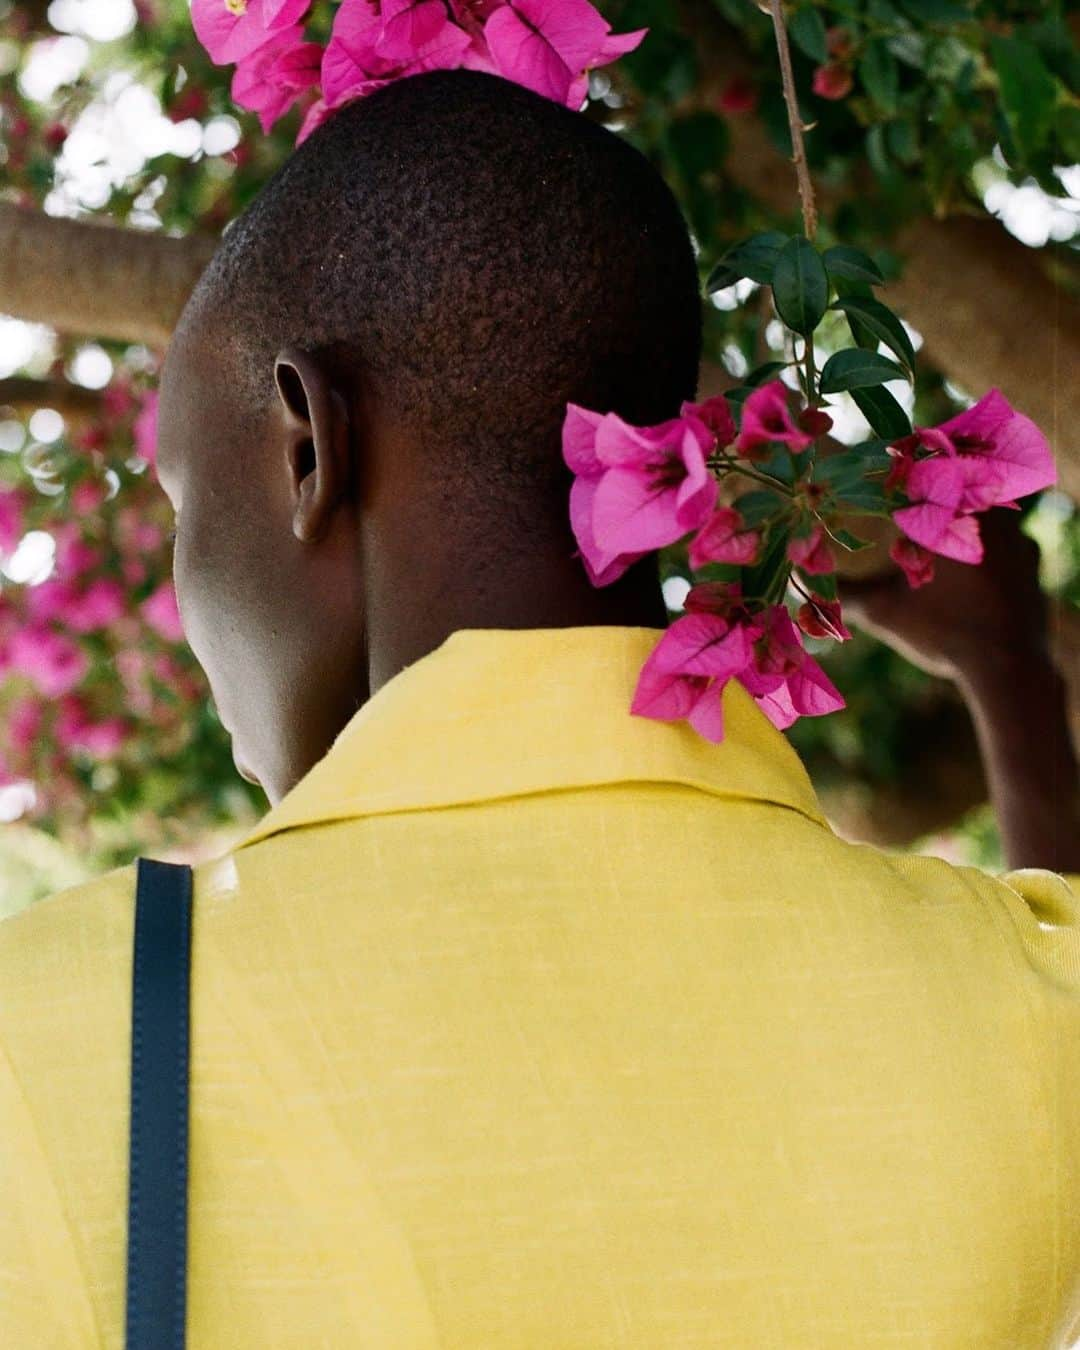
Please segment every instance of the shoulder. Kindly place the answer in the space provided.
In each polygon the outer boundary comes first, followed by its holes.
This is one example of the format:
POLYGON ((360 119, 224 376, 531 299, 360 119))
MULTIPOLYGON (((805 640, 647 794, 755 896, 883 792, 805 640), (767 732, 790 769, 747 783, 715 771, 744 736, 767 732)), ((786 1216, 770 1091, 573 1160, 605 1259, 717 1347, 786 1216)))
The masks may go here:
POLYGON ((14 1025, 49 1009, 91 998, 95 989, 127 979, 134 918, 135 864, 128 864, 42 899, 0 920, 0 1036, 5 1036, 14 1025))

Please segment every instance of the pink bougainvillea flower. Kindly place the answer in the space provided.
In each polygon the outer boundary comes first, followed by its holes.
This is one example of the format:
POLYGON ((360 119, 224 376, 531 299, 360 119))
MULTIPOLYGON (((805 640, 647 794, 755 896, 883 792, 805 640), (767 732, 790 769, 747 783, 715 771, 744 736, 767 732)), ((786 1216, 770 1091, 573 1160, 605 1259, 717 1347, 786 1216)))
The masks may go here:
POLYGON ((24 492, 17 488, 0 487, 0 553, 9 554, 15 550, 24 532, 23 520, 26 501, 24 492))
POLYGON ((597 486, 593 507, 593 531, 600 548, 613 552, 657 549, 702 526, 715 508, 719 485, 707 466, 705 458, 715 441, 707 427, 693 416, 673 418, 652 427, 634 427, 611 412, 596 427, 595 453, 605 470, 597 486))
POLYGON ((118 377, 109 383, 103 391, 102 396, 102 403, 108 421, 123 417, 136 406, 136 401, 128 381, 122 377, 118 377))
POLYGON ((322 97, 316 99, 308 106, 301 123, 296 142, 298 146, 331 116, 338 104, 332 106, 322 97))
POLYGON ((12 702, 5 719, 11 746, 21 755, 25 755, 33 745, 42 721, 44 706, 41 700, 31 695, 25 695, 12 702))
POLYGON ((136 453, 153 465, 156 461, 157 419, 159 397, 157 391, 148 391, 143 397, 141 409, 134 422, 132 431, 134 446, 136 453))
POLYGON ((125 591, 115 579, 99 576, 82 593, 74 597, 68 605, 65 616, 66 622, 75 632, 84 633, 98 630, 115 622, 126 610, 125 591))
POLYGON ((792 453, 799 453, 812 443, 814 437, 800 429, 791 419, 787 405, 788 389, 781 380, 773 380, 754 390, 744 401, 739 434, 734 443, 735 453, 749 458, 758 447, 773 442, 781 442, 787 445, 792 453))
POLYGON ((915 589, 932 581, 934 577, 934 563, 933 556, 928 550, 908 539, 902 538, 893 541, 888 554, 903 571, 911 588, 915 589))
POLYGON ((593 526, 593 507, 597 486, 606 469, 595 452, 596 430, 606 415, 568 402, 563 428, 562 439, 564 461, 576 476, 571 488, 569 506, 571 527, 579 546, 580 556, 593 586, 600 587, 610 584, 623 575, 631 565, 645 555, 646 550, 610 553, 600 548, 596 541, 593 526))
POLYGON ((719 743, 723 738, 722 692, 728 680, 743 671, 751 657, 750 634, 747 628, 719 614, 698 612, 684 615, 669 626, 641 670, 631 706, 632 714, 665 720, 687 719, 697 732, 707 739, 719 743))
POLYGON ((191 0, 192 23, 196 34, 214 64, 221 65, 238 62, 265 43, 276 30, 297 24, 309 8, 312 0, 191 0))
POLYGON ((110 758, 119 750, 127 736, 128 726, 121 718, 115 717, 96 722, 91 720, 82 701, 76 695, 69 695, 62 700, 54 725, 57 739, 66 749, 85 749, 98 758, 110 758))
POLYGON ((166 579, 141 604, 140 609, 145 621, 163 638, 168 641, 180 641, 184 634, 173 582, 166 579))
POLYGON ((601 414, 568 402, 563 429, 563 458, 577 476, 570 493, 570 522, 594 586, 606 585, 620 577, 634 561, 704 523, 714 507, 719 485, 706 467, 705 454, 714 444, 714 436, 700 420, 690 414, 645 429, 627 423, 615 413, 601 414))
POLYGON ((827 540, 823 526, 819 523, 815 523, 808 537, 791 539, 787 550, 788 558, 808 574, 825 574, 836 571, 836 561, 830 545, 827 540))
POLYGON ((828 637, 840 641, 851 639, 851 634, 843 622, 840 606, 838 602, 828 601, 816 596, 812 596, 800 608, 797 615, 798 625, 807 635, 818 638, 828 637))
POLYGON ((9 654, 11 667, 29 677, 45 697, 54 698, 66 693, 80 683, 89 668, 89 660, 82 648, 69 637, 42 626, 31 624, 14 633, 10 641, 9 654))
POLYGON ((993 505, 1009 505, 1019 498, 1053 485, 1058 479, 1049 441, 1030 418, 1014 410, 996 386, 969 408, 933 428, 919 428, 917 432, 926 444, 928 435, 946 438, 954 453, 963 461, 967 461, 969 499, 964 504, 967 509, 981 510, 993 505))
POLYGON ((721 394, 699 403, 684 401, 680 408, 680 416, 695 416, 715 435, 717 448, 725 448, 735 440, 738 433, 728 402, 721 394))
POLYGON ((711 516, 690 543, 688 557, 691 568, 697 570, 710 562, 715 562, 739 565, 750 565, 755 561, 761 544, 760 531, 747 529, 739 511, 730 507, 719 507, 711 516))
POLYGON ((381 26, 375 45, 376 54, 393 62, 409 62, 419 49, 437 39, 451 20, 444 0, 381 0, 380 10, 381 26))
POLYGON ((976 564, 982 561, 983 549, 978 524, 973 515, 964 511, 961 506, 969 487, 967 470, 956 457, 935 456, 914 463, 904 488, 911 504, 894 512, 893 519, 900 530, 912 540, 933 552, 967 563, 976 564))
POLYGON ((34 624, 44 624, 54 620, 65 624, 68 610, 76 598, 76 588, 70 579, 54 576, 26 588, 25 601, 27 616, 34 624))
POLYGON ((637 47, 649 30, 641 29, 616 36, 598 11, 586 0, 509 0, 491 13, 484 27, 484 35, 494 64, 501 75, 575 110, 581 107, 587 92, 587 70, 613 61, 637 47))
POLYGON ((323 49, 319 43, 303 42, 303 29, 297 25, 276 31, 265 44, 256 49, 238 63, 232 79, 230 92, 234 103, 257 113, 263 132, 268 134, 276 121, 307 91, 319 83, 323 49))
POLYGON ((84 479, 73 488, 71 494, 71 505, 74 512, 79 515, 86 515, 93 514, 106 499, 108 494, 108 490, 104 482, 99 479, 84 479))
POLYGON ((68 519, 53 527, 52 532, 56 548, 55 562, 57 575, 70 578, 75 577, 99 565, 101 561, 101 551, 83 539, 79 524, 68 519))
MULTIPOLYGON (((449 19, 444 5, 440 3, 441 20, 435 23, 433 10, 417 31, 431 34, 418 46, 407 48, 392 36, 386 37, 387 24, 392 21, 399 36, 407 30, 407 16, 402 9, 381 12, 373 0, 345 0, 337 12, 322 63, 323 113, 327 114, 353 98, 363 96, 396 79, 429 70, 456 68, 473 41, 464 30, 449 19), (383 43, 402 55, 389 56, 379 49, 383 43)), ((313 105, 305 119, 305 135, 310 133, 315 116, 313 105)))
POLYGON ((784 730, 802 715, 824 715, 846 706, 843 697, 802 645, 798 632, 785 606, 773 604, 762 615, 763 633, 754 644, 753 662, 738 677, 755 699, 758 705, 778 729, 784 730))
POLYGON ((853 79, 849 68, 838 62, 831 62, 815 68, 812 81, 812 92, 821 97, 832 100, 843 99, 853 88, 853 79))

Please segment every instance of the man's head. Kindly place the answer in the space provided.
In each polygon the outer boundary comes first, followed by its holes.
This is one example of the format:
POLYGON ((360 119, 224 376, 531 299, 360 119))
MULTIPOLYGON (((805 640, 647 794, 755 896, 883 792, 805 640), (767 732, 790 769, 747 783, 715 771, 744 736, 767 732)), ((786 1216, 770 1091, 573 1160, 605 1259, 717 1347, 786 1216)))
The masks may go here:
POLYGON ((561 428, 567 400, 647 425, 678 414, 680 401, 695 398, 701 338, 700 290, 691 242, 674 197, 642 154, 588 118, 494 75, 455 69, 407 77, 341 109, 297 150, 229 229, 181 317, 165 363, 159 417, 158 470, 178 512, 174 574, 185 630, 233 739, 237 764, 276 801, 317 762, 358 707, 385 681, 461 627, 529 627, 603 623, 664 625, 654 558, 645 559, 609 588, 590 587, 567 516, 571 476, 561 458, 561 428))

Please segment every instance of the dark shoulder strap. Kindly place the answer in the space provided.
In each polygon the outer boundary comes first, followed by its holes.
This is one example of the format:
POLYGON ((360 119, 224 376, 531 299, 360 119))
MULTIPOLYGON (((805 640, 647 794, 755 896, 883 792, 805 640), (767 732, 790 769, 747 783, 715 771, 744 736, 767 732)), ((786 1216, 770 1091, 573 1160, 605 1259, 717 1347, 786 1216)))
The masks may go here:
POLYGON ((186 1300, 189 1008, 192 874, 191 867, 138 857, 133 953, 127 1269, 126 1350, 182 1350, 185 1343, 186 1300))

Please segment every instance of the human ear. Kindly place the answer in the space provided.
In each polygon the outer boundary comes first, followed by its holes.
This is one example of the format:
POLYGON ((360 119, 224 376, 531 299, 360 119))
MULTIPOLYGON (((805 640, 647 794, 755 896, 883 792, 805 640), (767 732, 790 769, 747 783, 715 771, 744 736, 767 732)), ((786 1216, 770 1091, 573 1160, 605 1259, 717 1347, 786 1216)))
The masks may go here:
POLYGON ((337 508, 348 498, 351 478, 351 448, 348 404, 319 358, 297 346, 286 346, 275 357, 274 376, 284 418, 286 467, 295 505, 293 524, 294 535, 303 542, 316 542, 327 533, 337 508))

